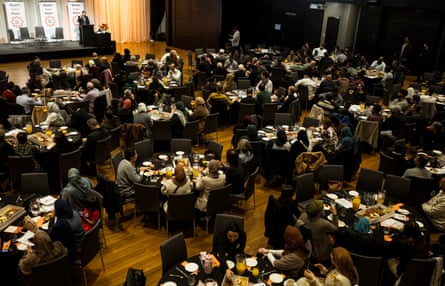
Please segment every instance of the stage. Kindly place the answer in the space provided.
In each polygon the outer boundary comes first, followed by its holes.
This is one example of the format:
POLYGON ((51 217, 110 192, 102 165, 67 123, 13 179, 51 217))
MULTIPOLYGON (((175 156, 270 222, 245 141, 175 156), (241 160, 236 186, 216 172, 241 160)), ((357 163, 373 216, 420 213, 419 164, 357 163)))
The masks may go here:
POLYGON ((19 61, 30 61, 36 56, 38 56, 42 59, 51 59, 72 58, 90 56, 93 52, 97 52, 100 55, 113 55, 116 50, 116 44, 113 40, 110 45, 106 47, 96 47, 92 46, 85 47, 81 45, 76 41, 51 41, 43 42, 34 41, 30 42, 19 42, 11 44, 0 44, 0 63, 14 62, 19 61))

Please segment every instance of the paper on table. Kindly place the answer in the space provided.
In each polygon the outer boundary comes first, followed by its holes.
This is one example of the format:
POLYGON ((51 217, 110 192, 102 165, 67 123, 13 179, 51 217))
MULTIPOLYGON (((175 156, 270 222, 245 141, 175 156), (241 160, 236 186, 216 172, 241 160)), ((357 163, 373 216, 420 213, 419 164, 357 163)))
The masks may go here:
POLYGON ((18 239, 17 238, 17 242, 23 243, 28 245, 32 246, 35 245, 31 242, 29 240, 33 238, 35 234, 36 233, 32 233, 34 232, 28 230, 23 236, 18 239))
POLYGON ((45 205, 49 205, 54 204, 54 203, 57 199, 49 195, 41 198, 40 199, 40 203, 45 205))
POLYGON ((403 229, 404 225, 405 224, 401 222, 391 218, 390 218, 381 222, 381 226, 384 227, 392 228, 401 231, 403 229))
POLYGON ((9 233, 16 233, 20 231, 18 226, 13 226, 11 225, 7 227, 4 231, 4 232, 9 233))

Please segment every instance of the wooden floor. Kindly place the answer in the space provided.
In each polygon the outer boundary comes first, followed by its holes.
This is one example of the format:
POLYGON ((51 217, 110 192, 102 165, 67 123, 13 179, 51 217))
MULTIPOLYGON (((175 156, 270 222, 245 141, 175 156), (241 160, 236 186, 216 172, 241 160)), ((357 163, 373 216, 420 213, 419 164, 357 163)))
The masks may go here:
MULTIPOLYGON (((140 223, 141 215, 136 220, 136 225, 133 224, 133 206, 129 206, 125 212, 126 220, 122 224, 122 229, 117 228, 112 230, 105 226, 105 232, 107 247, 103 249, 105 267, 103 271, 99 256, 95 257, 86 269, 87 273, 88 285, 123 285, 128 267, 143 269, 147 278, 147 285, 156 285, 161 275, 161 262, 159 246, 167 237, 164 228, 158 233, 153 217, 152 227, 145 227, 140 223)), ((266 246, 267 240, 264 236, 264 214, 268 197, 270 195, 279 196, 279 189, 263 188, 264 179, 260 178, 256 183, 256 207, 253 209, 253 198, 247 204, 248 211, 241 213, 245 219, 245 229, 247 233, 246 253, 256 253, 258 248, 266 246)), ((204 250, 211 250, 212 235, 208 235, 201 227, 197 226, 195 239, 190 237, 186 239, 189 256, 195 255, 204 250)), ((117 51, 121 51, 125 48, 129 48, 133 54, 139 54, 143 56, 147 53, 155 53, 158 59, 164 54, 165 42, 148 43, 118 45, 117 51)), ((26 66, 28 62, 0 64, 0 69, 5 70, 9 73, 10 79, 22 87, 27 80, 27 73, 26 66)), ((377 169, 378 165, 378 153, 362 154, 362 167, 377 169)), ((232 135, 232 127, 219 130, 219 142, 224 145, 224 153, 229 148, 232 135)), ((186 80, 193 71, 187 65, 186 51, 178 50, 179 54, 185 59, 184 76, 186 80)), ((103 171, 113 178, 111 166, 103 171)), ((69 65, 72 59, 63 59, 63 64, 69 65)), ((194 148, 194 151, 204 151, 204 148, 194 148)), ((48 66, 48 62, 43 60, 43 66, 48 66)), ((110 61, 113 55, 107 55, 110 61)))

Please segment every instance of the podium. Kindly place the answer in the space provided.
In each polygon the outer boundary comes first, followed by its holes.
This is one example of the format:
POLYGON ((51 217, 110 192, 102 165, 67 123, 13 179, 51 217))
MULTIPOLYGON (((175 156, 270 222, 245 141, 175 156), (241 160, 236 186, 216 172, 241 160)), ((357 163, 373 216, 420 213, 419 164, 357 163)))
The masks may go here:
POLYGON ((111 45, 111 34, 106 32, 98 32, 100 33, 95 33, 96 39, 96 43, 98 47, 110 47, 111 45))
POLYGON ((96 39, 94 31, 94 25, 82 25, 80 30, 81 36, 81 38, 83 46, 96 46, 96 39))

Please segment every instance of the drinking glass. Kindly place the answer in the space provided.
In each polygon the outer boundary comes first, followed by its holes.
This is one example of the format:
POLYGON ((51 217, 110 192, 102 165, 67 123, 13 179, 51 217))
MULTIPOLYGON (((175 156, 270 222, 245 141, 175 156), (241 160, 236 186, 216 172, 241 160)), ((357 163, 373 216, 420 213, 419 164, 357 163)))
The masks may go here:
POLYGON ((38 200, 33 200, 30 204, 30 210, 33 217, 34 215, 34 217, 39 215, 40 213, 40 205, 38 200))
POLYGON ((236 267, 238 274, 243 275, 246 269, 246 264, 245 257, 243 255, 239 254, 237 255, 236 256, 236 267))
POLYGON ((352 203, 352 207, 354 210, 358 210, 360 206, 361 202, 361 197, 359 196, 357 196, 353 198, 352 203))
POLYGON ((384 190, 382 190, 378 192, 377 197, 377 204, 384 204, 384 203, 386 196, 386 191, 384 190))
POLYGON ((187 285, 192 286, 194 286, 196 282, 196 278, 194 274, 192 274, 188 276, 187 279, 187 285))

